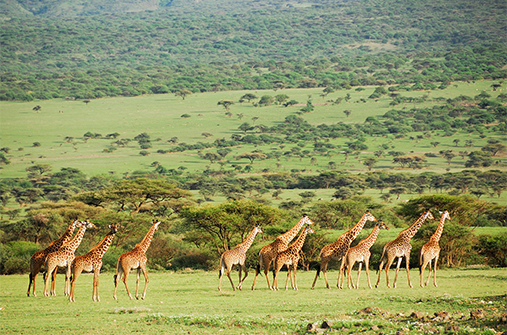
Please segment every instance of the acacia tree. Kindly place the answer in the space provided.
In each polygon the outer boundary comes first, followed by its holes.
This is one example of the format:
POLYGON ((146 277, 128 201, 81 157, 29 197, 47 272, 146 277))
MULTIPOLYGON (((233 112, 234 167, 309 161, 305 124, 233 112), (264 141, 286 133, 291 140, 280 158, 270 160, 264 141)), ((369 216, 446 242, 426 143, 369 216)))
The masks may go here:
POLYGON ((267 158, 267 155, 257 152, 252 152, 250 153, 243 153, 237 156, 236 159, 242 159, 244 158, 249 159, 251 164, 253 164, 254 160, 258 159, 262 160, 267 158))
POLYGON ((230 106, 233 105, 234 105, 234 101, 228 100, 220 100, 217 104, 217 105, 221 105, 225 108, 226 112, 229 112, 230 110, 230 106))
POLYGON ((183 219, 182 228, 186 230, 186 240, 194 244, 198 247, 206 247, 213 251, 218 256, 227 250, 229 250, 237 244, 242 242, 255 226, 261 225, 263 229, 267 226, 279 224, 286 219, 285 214, 280 210, 249 200, 236 200, 223 203, 219 205, 211 205, 199 207, 185 207, 178 215, 183 219))
POLYGON ((142 209, 150 211, 154 213, 166 207, 171 200, 176 205, 176 200, 182 201, 191 199, 191 192, 175 187, 174 185, 162 180, 152 180, 143 178, 132 180, 120 180, 113 185, 99 192, 99 197, 101 197, 103 202, 112 204, 116 206, 118 212, 123 211, 129 211, 132 213, 139 213, 142 209))
POLYGON ((182 98, 182 100, 185 100, 186 96, 190 95, 193 93, 190 90, 186 89, 182 89, 178 91, 175 94, 175 96, 178 96, 182 98))

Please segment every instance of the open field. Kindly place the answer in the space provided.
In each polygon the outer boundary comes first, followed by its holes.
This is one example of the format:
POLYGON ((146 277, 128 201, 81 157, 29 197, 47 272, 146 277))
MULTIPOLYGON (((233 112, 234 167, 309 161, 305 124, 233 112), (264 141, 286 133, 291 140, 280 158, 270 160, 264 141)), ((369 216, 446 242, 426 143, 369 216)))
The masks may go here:
MULTIPOLYGON (((11 148, 6 157, 12 162, 2 167, 3 178, 26 176, 25 168, 37 164, 50 164, 55 172, 63 167, 75 167, 90 176, 103 173, 123 174, 138 171, 148 172, 155 170, 151 163, 156 162, 168 169, 186 168, 188 172, 203 171, 208 167, 219 169, 219 165, 199 157, 198 150, 188 150, 183 152, 159 154, 157 150, 169 150, 175 146, 167 141, 176 136, 180 143, 195 144, 199 142, 209 143, 222 138, 229 139, 234 134, 245 135, 237 128, 242 124, 273 126, 284 121, 286 116, 295 114, 310 97, 315 107, 312 113, 303 114, 302 118, 313 125, 337 123, 363 123, 368 116, 380 116, 393 108, 388 105, 393 100, 386 95, 376 101, 368 98, 375 88, 366 86, 364 91, 341 90, 322 97, 322 89, 298 89, 271 91, 249 91, 257 96, 285 94, 299 102, 300 106, 286 107, 275 105, 255 108, 249 102, 240 104, 238 100, 246 91, 234 91, 192 94, 184 100, 171 94, 93 100, 86 104, 81 101, 68 101, 59 99, 23 103, 15 102, 0 102, 1 120, 1 146, 11 148), (142 133, 147 133, 152 143, 148 156, 141 156, 139 144, 132 138, 142 133), (103 151, 112 147, 113 139, 105 139, 107 134, 120 133, 119 138, 133 140, 125 147, 118 147, 112 152, 103 151), (216 103, 223 99, 236 101, 231 107, 232 116, 226 117, 224 108, 216 103), (350 101, 334 105, 327 101, 345 97, 347 93, 351 96, 350 101), (83 135, 88 132, 100 134, 101 138, 84 140, 83 135), (42 106, 38 112, 31 109, 36 105, 42 106), (346 109, 352 111, 348 117, 342 112, 346 109), (213 134, 205 139, 203 133, 213 134), (34 148, 34 142, 39 142, 40 146, 34 148), (185 113, 191 117, 182 118, 185 113)), ((349 157, 347 161, 338 148, 351 139, 339 138, 330 142, 338 147, 332 155, 316 157, 316 162, 310 165, 310 158, 282 157, 278 163, 275 159, 254 162, 252 172, 256 173, 266 169, 272 172, 297 170, 306 173, 315 173, 329 170, 329 161, 335 162, 338 169, 353 172, 367 171, 360 158, 373 157, 373 153, 382 143, 394 150, 417 156, 432 152, 438 155, 427 159, 427 167, 421 170, 400 169, 392 163, 392 157, 386 156, 379 158, 374 170, 404 171, 413 172, 433 171, 438 173, 459 171, 463 169, 465 160, 457 155, 449 164, 438 152, 442 150, 469 151, 480 150, 490 136, 505 142, 505 136, 493 135, 481 138, 478 133, 457 133, 450 137, 443 137, 437 132, 433 132, 432 137, 414 141, 407 137, 396 139, 392 136, 368 138, 366 142, 369 148, 356 157, 349 157), (464 148, 465 140, 473 140, 473 146, 464 148), (432 146, 433 141, 440 142, 437 147, 432 146), (460 140, 458 145, 453 143, 454 138, 460 140)), ((431 98, 449 98, 461 95, 474 96, 485 90, 494 97, 500 93, 491 91, 491 80, 466 83, 458 83, 443 90, 430 91, 428 101, 416 104, 406 103, 394 107, 398 109, 427 107, 436 104, 431 98)), ((232 165, 246 166, 250 161, 234 159, 238 154, 259 149, 266 153, 276 150, 287 151, 296 144, 288 144, 282 148, 277 144, 257 146, 249 144, 233 147, 224 167, 227 171, 232 165)), ((429 93, 425 91, 400 92, 400 96, 420 97, 429 93)), ((504 155, 499 157, 491 168, 499 169, 505 166, 507 161, 504 155)), ((313 143, 298 143, 301 150, 313 150, 313 143)), ((202 154, 216 151, 216 147, 202 150, 202 154)))
MULTIPOLYGON (((39 297, 26 297, 27 275, 0 276, 0 330, 2 334, 78 333, 82 334, 167 333, 175 333, 274 334, 304 334, 309 323, 328 321, 333 324, 332 329, 345 333, 376 334, 380 331, 386 334, 392 334, 401 329, 405 334, 442 333, 447 326, 458 326, 460 333, 491 334, 507 330, 507 324, 499 322, 500 315, 506 312, 507 277, 505 269, 473 269, 438 270, 438 288, 431 286, 419 288, 418 272, 414 270, 410 273, 415 288, 408 288, 405 272, 400 271, 397 289, 388 289, 385 285, 385 276, 383 272, 379 288, 368 289, 363 271, 359 290, 338 290, 335 286, 337 271, 330 271, 328 277, 334 287, 330 290, 325 289, 323 278, 318 280, 315 290, 309 289, 316 272, 298 272, 299 291, 285 290, 274 292, 268 290, 264 279, 260 277, 255 291, 249 290, 253 280, 252 269, 244 284, 244 290, 233 292, 227 280, 223 281, 223 293, 217 292, 218 280, 217 272, 151 273, 146 300, 129 300, 122 284, 118 290, 118 303, 112 299, 113 287, 112 273, 102 273, 100 277, 101 302, 95 303, 91 301, 92 274, 81 274, 76 286, 76 303, 70 303, 63 295, 63 275, 57 277, 57 297, 46 298, 42 296, 42 280, 38 282, 39 297), (470 311, 484 310, 484 317, 476 320, 470 320, 470 311), (435 318, 434 313, 446 311, 450 314, 450 319, 435 318), (411 316, 412 312, 422 312, 423 319, 411 316), (366 307, 373 307, 372 311, 358 312, 366 307)), ((135 289, 135 274, 129 277, 129 288, 135 289)), ((376 274, 372 271, 372 283, 376 281, 376 274)), ((237 282, 237 273, 233 273, 233 280, 237 282)))

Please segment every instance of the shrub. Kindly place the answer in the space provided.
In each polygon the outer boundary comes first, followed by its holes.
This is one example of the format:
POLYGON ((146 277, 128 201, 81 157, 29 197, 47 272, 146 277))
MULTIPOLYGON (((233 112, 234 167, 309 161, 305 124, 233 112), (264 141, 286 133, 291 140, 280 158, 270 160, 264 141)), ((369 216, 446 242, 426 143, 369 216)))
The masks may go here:
POLYGON ((33 254, 40 249, 38 245, 34 243, 30 242, 20 241, 14 241, 6 244, 0 244, 0 274, 20 274, 29 272, 30 268, 30 259, 33 254))

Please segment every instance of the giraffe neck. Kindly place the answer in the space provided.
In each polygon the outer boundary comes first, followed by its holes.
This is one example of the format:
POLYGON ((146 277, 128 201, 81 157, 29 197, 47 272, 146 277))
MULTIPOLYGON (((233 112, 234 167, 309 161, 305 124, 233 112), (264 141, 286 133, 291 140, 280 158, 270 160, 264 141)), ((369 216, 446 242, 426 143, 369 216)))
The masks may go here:
POLYGON ((422 225, 422 223, 426 220, 427 216, 426 213, 423 213, 410 227, 400 233, 400 236, 402 233, 404 237, 408 239, 410 239, 415 235, 422 225))
POLYGON ((62 246, 71 240, 73 233, 75 229, 75 222, 74 222, 69 225, 69 226, 64 233, 59 239, 52 242, 48 247, 50 249, 56 251, 62 246))
POLYGON ((238 245, 239 248, 245 252, 249 249, 253 242, 258 232, 257 227, 252 230, 247 238, 242 243, 238 245))
POLYGON ((75 251, 79 246, 84 236, 84 234, 86 230, 86 225, 82 224, 75 236, 64 246, 66 250, 72 252, 70 253, 74 253, 75 251))
POLYGON ((291 248, 292 248, 298 252, 302 249, 305 239, 309 230, 306 229, 302 231, 298 238, 291 246, 291 248))
POLYGON ((349 243, 350 244, 359 234, 363 228, 366 222, 366 214, 364 214, 361 218, 357 224, 348 231, 345 233, 345 237, 349 243))
POLYGON ((438 225, 438 226, 435 232, 431 237, 430 240, 432 240, 437 242, 440 240, 443 230, 446 217, 443 214, 438 225))
POLYGON ((363 244, 369 249, 375 242, 378 236, 380 228, 379 225, 375 225, 372 231, 368 237, 363 240, 362 244, 363 244))
POLYGON ((154 223, 151 227, 150 229, 141 242, 135 246, 143 253, 147 253, 146 252, 150 245, 154 234, 158 225, 158 223, 154 223))
POLYGON ((106 252, 108 249, 115 235, 114 233, 108 233, 99 244, 91 249, 90 252, 101 258, 106 252))
POLYGON ((287 244, 291 242, 298 233, 304 224, 305 222, 304 217, 302 217, 295 226, 285 233, 279 236, 277 239, 280 240, 287 245, 287 244))

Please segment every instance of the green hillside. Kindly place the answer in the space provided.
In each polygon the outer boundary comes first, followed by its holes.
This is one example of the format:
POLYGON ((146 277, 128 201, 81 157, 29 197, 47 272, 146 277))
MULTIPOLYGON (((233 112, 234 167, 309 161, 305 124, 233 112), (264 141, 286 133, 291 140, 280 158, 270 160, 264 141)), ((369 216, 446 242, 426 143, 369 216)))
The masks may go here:
POLYGON ((486 6, 476 1, 403 1, 381 0, 377 1, 328 1, 275 3, 268 1, 201 1, 197 3, 178 1, 156 3, 152 1, 110 2, 105 6, 102 1, 87 2, 85 8, 70 1, 6 2, 4 18, 1 22, 0 50, 0 100, 50 99, 56 97, 92 98, 123 95, 132 96, 147 93, 164 93, 184 88, 196 91, 313 87, 369 85, 385 82, 438 82, 487 78, 506 78, 506 6, 504 1, 492 1, 486 6))

